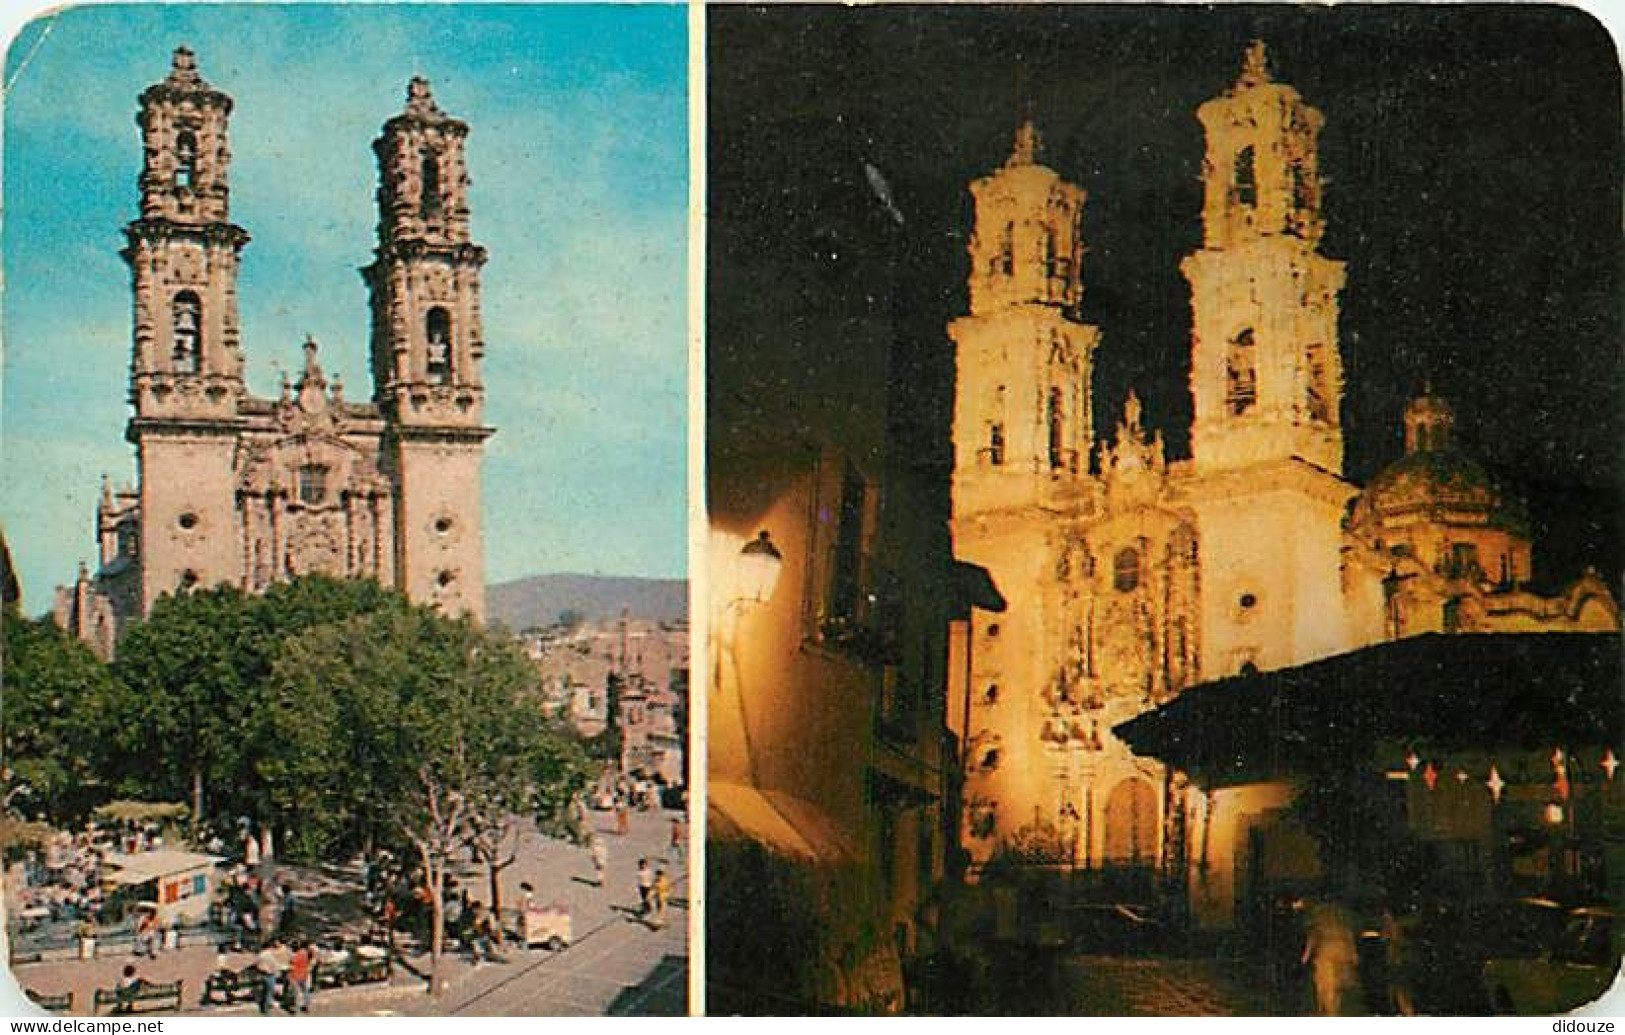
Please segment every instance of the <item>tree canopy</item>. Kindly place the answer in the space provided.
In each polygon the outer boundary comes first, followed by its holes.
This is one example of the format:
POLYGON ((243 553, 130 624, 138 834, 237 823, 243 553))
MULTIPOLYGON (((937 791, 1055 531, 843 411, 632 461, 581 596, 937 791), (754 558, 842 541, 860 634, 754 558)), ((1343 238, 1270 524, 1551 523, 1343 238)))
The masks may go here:
POLYGON ((84 645, 61 630, 49 619, 28 619, 9 609, 1 613, 0 678, 3 682, 4 723, 0 754, 4 761, 5 806, 24 815, 42 814, 58 822, 82 815, 98 794, 97 752, 100 714, 116 696, 117 687, 107 669, 84 645))
MULTIPOLYGON (((111 669, 50 623, 5 615, 5 746, 13 787, 24 781, 52 818, 78 816, 114 796, 187 803, 196 818, 223 826, 244 815, 286 834, 283 852, 312 857, 388 844, 410 848, 409 826, 422 816, 424 774, 465 801, 464 816, 511 813, 548 820, 589 780, 590 765, 576 735, 543 716, 534 667, 513 639, 410 603, 403 594, 370 583, 307 575, 253 597, 226 586, 160 598, 147 620, 125 633, 111 669)), ((466 821, 455 834, 472 836, 466 821)))

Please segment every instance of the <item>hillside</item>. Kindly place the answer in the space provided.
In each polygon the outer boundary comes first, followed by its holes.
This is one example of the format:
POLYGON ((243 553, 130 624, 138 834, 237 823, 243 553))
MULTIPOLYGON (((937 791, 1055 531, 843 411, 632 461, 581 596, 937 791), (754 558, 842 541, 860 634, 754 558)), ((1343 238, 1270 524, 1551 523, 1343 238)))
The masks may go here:
POLYGON ((488 622, 516 631, 553 624, 564 611, 575 611, 588 620, 618 617, 624 609, 633 617, 661 621, 686 620, 688 613, 688 581, 558 573, 530 577, 487 586, 486 605, 488 622))

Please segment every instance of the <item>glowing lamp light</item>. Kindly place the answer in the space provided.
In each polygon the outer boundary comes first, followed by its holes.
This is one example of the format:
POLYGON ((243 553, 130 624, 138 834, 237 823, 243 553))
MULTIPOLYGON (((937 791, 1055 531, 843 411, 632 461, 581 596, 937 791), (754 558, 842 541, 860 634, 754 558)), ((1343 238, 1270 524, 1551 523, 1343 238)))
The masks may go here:
POLYGON ((1616 771, 1620 765, 1620 761, 1615 755, 1611 748, 1608 748, 1600 764, 1605 772, 1608 780, 1611 782, 1614 777, 1616 771))
POLYGON ((1546 823, 1550 825, 1555 826, 1562 824, 1564 817, 1564 809, 1562 805, 1556 802, 1550 802, 1545 807, 1543 813, 1543 817, 1546 823))
POLYGON ((1409 770, 1414 772, 1421 761, 1414 749, 1408 751, 1404 760, 1409 770))
POLYGON ((769 532, 765 530, 759 532, 757 538, 746 544, 740 551, 737 569, 738 575, 734 598, 738 602, 764 603, 770 599, 776 587, 783 565, 782 555, 771 540, 769 532))
POLYGON ((1505 784, 1496 767, 1492 765, 1485 784, 1490 790, 1494 802, 1498 803, 1505 788, 1505 784))

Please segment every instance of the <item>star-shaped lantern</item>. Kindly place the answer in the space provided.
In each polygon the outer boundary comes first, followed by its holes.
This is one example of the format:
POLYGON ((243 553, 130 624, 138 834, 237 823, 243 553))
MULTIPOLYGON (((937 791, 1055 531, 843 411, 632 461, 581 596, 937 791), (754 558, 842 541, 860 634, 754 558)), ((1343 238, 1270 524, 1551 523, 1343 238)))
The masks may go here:
POLYGON ((1500 800, 1506 784, 1498 772, 1497 768, 1492 764, 1486 783, 1492 795, 1492 800, 1498 804, 1500 800))
POLYGON ((1423 772, 1423 778, 1428 790, 1433 790, 1436 786, 1438 779, 1438 771, 1431 761, 1425 765, 1423 772))
POLYGON ((1606 752, 1600 764, 1606 774, 1608 780, 1611 782, 1620 763, 1620 762, 1610 747, 1606 752))
POLYGON ((1413 748, 1409 750, 1405 758, 1405 762, 1409 770, 1415 771, 1421 760, 1413 748))

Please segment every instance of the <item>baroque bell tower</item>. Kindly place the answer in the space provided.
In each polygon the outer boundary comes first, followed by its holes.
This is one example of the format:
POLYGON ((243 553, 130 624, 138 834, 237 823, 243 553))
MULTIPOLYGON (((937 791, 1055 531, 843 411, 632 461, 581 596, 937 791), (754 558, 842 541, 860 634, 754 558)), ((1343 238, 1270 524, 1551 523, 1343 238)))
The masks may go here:
POLYGON ((1089 470, 1092 446, 1091 375, 1100 330, 1081 321, 1084 191, 1041 163, 1040 135, 1028 122, 1018 129, 1011 154, 999 169, 971 184, 976 218, 970 243, 969 313, 949 324, 957 361, 951 520, 955 557, 986 569, 1009 608, 1002 614, 972 612, 969 636, 965 842, 976 859, 984 859, 996 840, 1035 820, 1028 808, 1054 797, 1054 780, 1037 740, 1049 710, 1043 696, 1052 679, 1050 645, 1066 641, 1067 608, 1056 572, 1066 550, 1064 520, 1093 490, 1089 470))
POLYGON ((1204 560, 1201 588, 1201 669, 1209 678, 1303 663, 1345 648, 1348 640, 1340 588, 1341 515, 1356 489, 1342 478, 1344 449, 1340 421, 1342 373, 1337 341, 1338 295, 1344 283, 1344 265, 1318 252, 1324 228, 1317 148, 1323 118, 1293 87, 1273 81, 1262 42, 1255 41, 1246 52, 1240 77, 1230 89, 1197 109, 1206 134, 1203 247, 1181 263, 1192 292, 1192 485, 1188 494, 1197 516, 1204 560))
POLYGON ((237 277, 240 254, 249 234, 230 222, 228 121, 233 101, 201 78, 192 52, 184 46, 174 51, 170 74, 141 94, 137 118, 145 155, 138 183, 140 216, 124 229, 127 243, 121 254, 131 269, 133 300, 133 348, 129 398, 134 410, 126 434, 136 449, 141 477, 141 608, 145 612, 159 595, 189 586, 236 580, 235 517, 230 489, 244 387, 238 322, 237 277))
POLYGON ((386 457, 396 488, 395 566, 400 584, 414 599, 438 601, 449 613, 483 615, 483 554, 480 481, 483 443, 493 432, 482 423, 484 391, 480 370, 484 347, 481 330, 480 274, 487 252, 471 239, 464 148, 469 126, 440 110, 425 79, 410 81, 405 110, 388 121, 373 146, 380 173, 378 239, 373 262, 361 271, 369 290, 372 317, 371 358, 375 400, 389 427, 386 457))
POLYGON ((1343 444, 1340 423, 1342 373, 1337 341, 1338 296, 1344 281, 1343 264, 1320 254, 1322 188, 1316 151, 1323 117, 1290 86, 1272 81, 1262 41, 1249 46, 1239 80, 1228 92, 1201 105, 1197 114, 1205 129, 1203 247, 1181 264, 1192 291, 1193 353, 1191 380, 1195 413, 1191 444, 1196 467, 1205 470, 1241 467, 1293 456, 1335 475, 1342 474, 1343 444))

